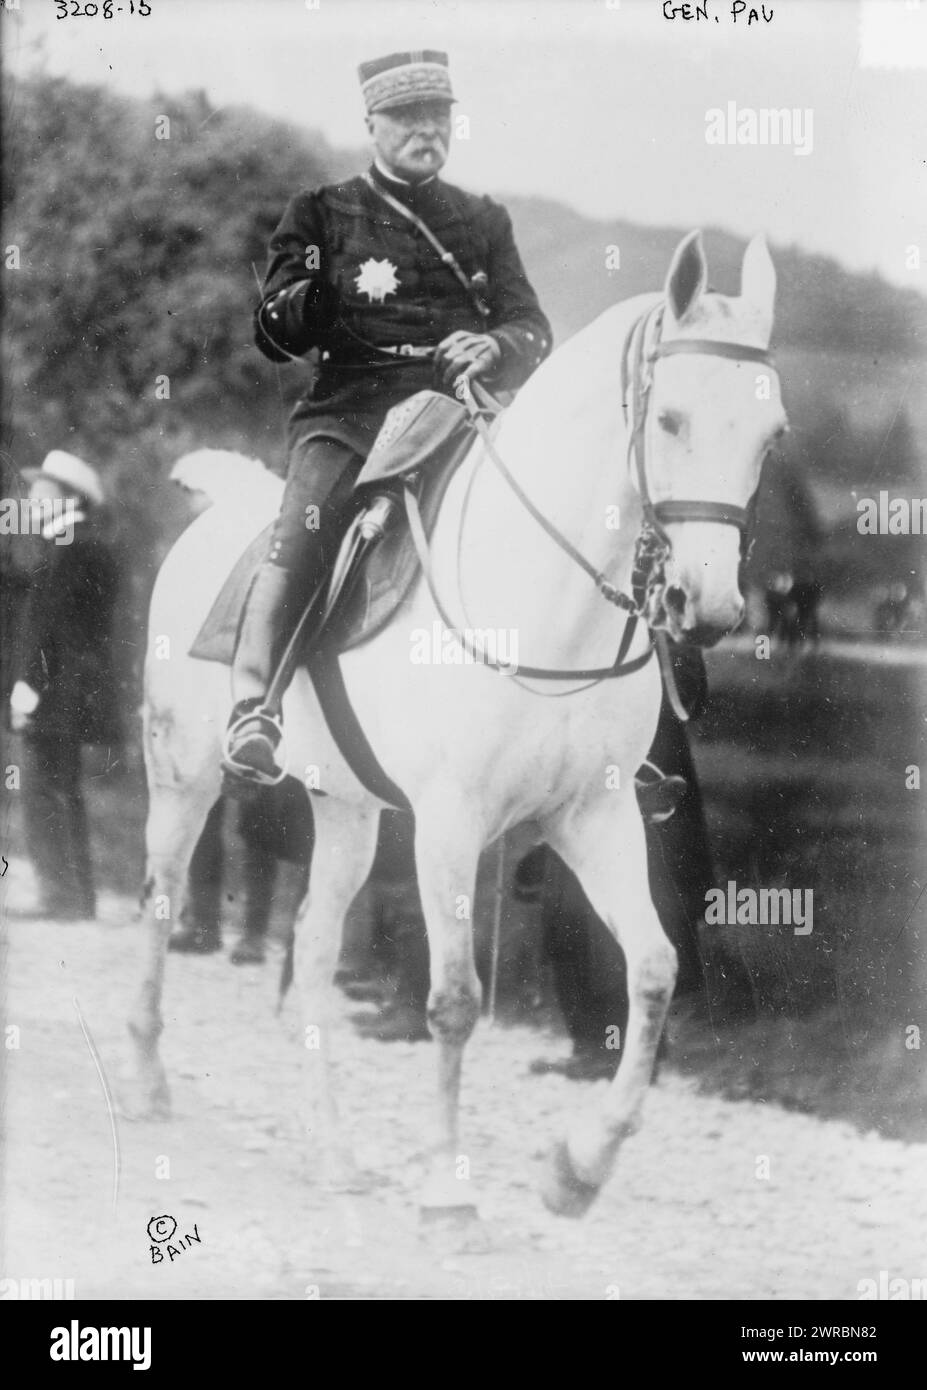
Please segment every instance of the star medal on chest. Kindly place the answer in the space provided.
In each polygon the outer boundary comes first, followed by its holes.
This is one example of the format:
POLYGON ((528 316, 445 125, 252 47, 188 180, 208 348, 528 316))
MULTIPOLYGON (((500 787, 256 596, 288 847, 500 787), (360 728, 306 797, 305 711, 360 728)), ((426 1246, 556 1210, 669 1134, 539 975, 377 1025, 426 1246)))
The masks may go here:
POLYGON ((388 259, 378 260, 371 258, 361 264, 359 274, 354 278, 358 293, 366 294, 370 302, 383 302, 386 296, 397 291, 399 285, 396 268, 388 259))

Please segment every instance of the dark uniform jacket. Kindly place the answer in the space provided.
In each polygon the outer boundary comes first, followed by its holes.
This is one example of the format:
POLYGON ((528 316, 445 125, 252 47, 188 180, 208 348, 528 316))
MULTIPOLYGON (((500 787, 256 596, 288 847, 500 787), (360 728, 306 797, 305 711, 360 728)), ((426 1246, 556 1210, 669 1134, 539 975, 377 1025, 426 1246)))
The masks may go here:
POLYGON ((488 197, 475 196, 437 178, 416 186, 388 181, 374 165, 369 176, 417 213, 470 277, 480 273, 489 316, 481 316, 470 295, 415 226, 387 205, 361 176, 294 197, 272 238, 262 302, 256 316, 256 342, 270 360, 287 361, 317 349, 316 372, 290 418, 290 446, 316 434, 336 438, 366 455, 387 409, 415 391, 436 386, 431 359, 408 355, 409 347, 434 347, 455 329, 491 333, 501 348, 501 365, 486 384, 499 391, 519 387, 551 350, 551 330, 523 269, 506 209, 488 197))
POLYGON ((84 743, 117 743, 121 737, 111 649, 113 613, 118 579, 116 566, 107 547, 86 529, 86 523, 76 522, 72 543, 59 545, 52 539, 42 541, 43 556, 35 571, 26 605, 24 641, 19 676, 41 697, 30 727, 37 736, 53 735, 84 743))

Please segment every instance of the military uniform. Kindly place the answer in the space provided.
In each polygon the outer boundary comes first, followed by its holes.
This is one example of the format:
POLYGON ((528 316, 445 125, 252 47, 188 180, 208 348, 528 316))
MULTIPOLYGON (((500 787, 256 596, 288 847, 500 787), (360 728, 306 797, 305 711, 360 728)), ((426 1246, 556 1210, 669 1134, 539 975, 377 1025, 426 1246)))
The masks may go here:
POLYGON ((256 316, 256 343, 271 360, 286 361, 315 349, 317 358, 308 390, 295 407, 289 425, 289 465, 286 491, 270 557, 273 562, 297 569, 306 538, 306 505, 325 505, 344 469, 348 491, 389 409, 416 391, 437 386, 430 351, 454 330, 489 331, 501 349, 501 363, 486 384, 499 390, 516 390, 550 352, 551 330, 524 272, 506 210, 488 197, 477 197, 436 178, 415 186, 391 179, 374 164, 366 176, 420 216, 469 276, 486 277, 486 317, 415 226, 386 204, 364 176, 293 198, 272 238, 263 300, 256 316), (314 447, 320 439, 339 446, 314 447))
MULTIPOLYGON (((268 269, 255 322, 257 347, 274 362, 310 359, 307 386, 289 421, 287 479, 266 562, 257 570, 245 608, 232 669, 234 707, 225 746, 224 769, 235 778, 266 782, 281 774, 273 757, 280 736, 276 713, 263 704, 275 663, 306 599, 334 561, 355 479, 389 409, 423 388, 451 389, 461 358, 447 347, 452 334, 471 335, 469 372, 497 391, 516 390, 551 351, 551 330, 518 256, 507 211, 491 199, 470 194, 434 176, 407 183, 376 160, 366 174, 293 197, 271 239, 268 269), (443 375, 436 379, 435 351, 441 345, 443 375)), ((452 99, 445 54, 420 51, 393 55, 362 66, 360 74, 368 115, 408 105, 437 104, 447 113, 452 99)))

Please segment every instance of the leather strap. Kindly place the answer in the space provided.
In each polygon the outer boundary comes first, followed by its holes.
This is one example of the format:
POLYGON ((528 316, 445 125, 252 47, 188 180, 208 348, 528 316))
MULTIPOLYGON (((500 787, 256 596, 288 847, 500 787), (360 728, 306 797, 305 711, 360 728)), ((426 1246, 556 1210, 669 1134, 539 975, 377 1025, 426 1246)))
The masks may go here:
POLYGON ((735 504, 701 499, 686 500, 682 499, 669 499, 654 504, 653 511, 661 524, 671 524, 675 522, 712 522, 732 525, 744 532, 748 523, 748 510, 735 504))
POLYGON ((338 654, 324 642, 321 647, 314 651, 306 664, 328 727, 343 757, 364 787, 376 797, 402 811, 411 811, 412 807, 406 796, 385 772, 374 753, 347 693, 338 654))
POLYGON ((658 343, 649 356, 650 361, 669 356, 690 353, 715 356, 738 360, 759 362, 774 368, 776 364, 769 350, 719 340, 691 339, 676 339, 658 343))
POLYGON ((470 413, 472 423, 479 435, 489 459, 500 473, 523 506, 551 539, 561 549, 590 577, 605 598, 631 615, 637 615, 637 606, 632 598, 618 590, 606 579, 604 573, 597 570, 545 516, 534 504, 507 467, 496 449, 484 419, 476 408, 468 391, 464 391, 463 397, 470 413))
POLYGON ((387 191, 379 186, 367 170, 363 176, 366 183, 388 206, 412 224, 428 242, 465 290, 481 318, 488 318, 491 312, 490 308, 478 293, 452 252, 445 247, 422 218, 387 191))
POLYGON ((654 648, 649 644, 645 652, 630 661, 625 660, 638 620, 636 615, 631 615, 626 623, 615 661, 610 667, 577 669, 540 668, 520 664, 504 666, 491 657, 484 647, 465 632, 456 628, 437 592, 432 569, 428 543, 415 495, 409 486, 403 488, 406 513, 411 535, 432 601, 443 623, 461 647, 475 662, 507 675, 540 680, 588 681, 593 682, 629 675, 647 665, 654 648))
POLYGON ((674 714, 681 723, 689 723, 690 715, 680 696, 668 638, 665 631, 660 630, 653 634, 659 664, 667 697, 674 714))

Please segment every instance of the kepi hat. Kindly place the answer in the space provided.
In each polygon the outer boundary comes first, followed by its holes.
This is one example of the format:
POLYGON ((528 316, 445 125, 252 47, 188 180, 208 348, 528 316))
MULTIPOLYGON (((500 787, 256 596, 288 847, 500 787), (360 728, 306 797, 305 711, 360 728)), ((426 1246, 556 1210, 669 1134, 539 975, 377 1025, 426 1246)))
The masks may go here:
POLYGON ((450 103, 455 102, 449 77, 447 53, 437 50, 428 49, 398 52, 361 64, 358 71, 367 114, 398 108, 419 101, 438 100, 450 103))
POLYGON ((74 455, 61 450, 53 450, 47 454, 40 468, 27 469, 23 470, 23 475, 29 482, 38 477, 46 477, 79 494, 96 505, 102 505, 105 499, 100 477, 95 469, 74 455))

